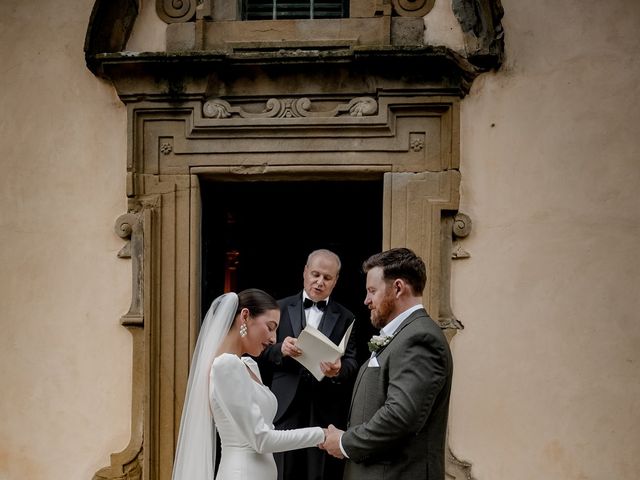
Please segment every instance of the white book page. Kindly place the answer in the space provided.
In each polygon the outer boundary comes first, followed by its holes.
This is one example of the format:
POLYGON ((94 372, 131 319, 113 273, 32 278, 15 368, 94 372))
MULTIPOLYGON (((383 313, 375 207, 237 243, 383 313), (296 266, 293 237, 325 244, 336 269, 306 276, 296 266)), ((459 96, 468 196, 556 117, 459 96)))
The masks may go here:
POLYGON ((320 368, 320 362, 325 361, 330 362, 334 362, 343 355, 354 323, 352 322, 342 339, 339 346, 335 345, 331 340, 314 327, 307 325, 298 338, 297 345, 303 352, 299 357, 292 357, 306 368, 319 382, 324 376, 320 368))

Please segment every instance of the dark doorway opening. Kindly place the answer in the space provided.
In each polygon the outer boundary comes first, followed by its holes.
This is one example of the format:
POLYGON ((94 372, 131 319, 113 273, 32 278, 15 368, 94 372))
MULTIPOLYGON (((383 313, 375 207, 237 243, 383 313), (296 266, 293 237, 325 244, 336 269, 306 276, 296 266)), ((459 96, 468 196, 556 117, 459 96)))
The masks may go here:
POLYGON ((302 272, 309 253, 317 248, 327 248, 340 255, 342 266, 340 277, 332 297, 352 311, 356 317, 356 338, 361 362, 370 356, 366 346, 367 341, 374 332, 370 324, 368 310, 363 304, 365 293, 365 277, 361 270, 362 261, 382 249, 382 207, 383 185, 381 178, 373 181, 202 181, 202 312, 206 311, 211 301, 226 290, 239 291, 246 288, 260 288, 279 298, 291 295, 302 290, 302 272))

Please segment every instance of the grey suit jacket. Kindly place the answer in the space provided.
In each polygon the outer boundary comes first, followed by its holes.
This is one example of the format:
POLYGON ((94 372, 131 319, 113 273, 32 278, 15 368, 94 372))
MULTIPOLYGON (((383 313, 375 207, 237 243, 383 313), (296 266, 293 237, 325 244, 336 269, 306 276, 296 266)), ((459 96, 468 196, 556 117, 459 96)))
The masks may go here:
POLYGON ((349 427, 342 437, 342 445, 349 458, 345 469, 344 480, 444 480, 445 442, 452 374, 452 359, 448 343, 439 326, 429 317, 423 308, 414 312, 402 323, 389 344, 377 353, 378 367, 362 366, 357 376, 351 403, 349 427))

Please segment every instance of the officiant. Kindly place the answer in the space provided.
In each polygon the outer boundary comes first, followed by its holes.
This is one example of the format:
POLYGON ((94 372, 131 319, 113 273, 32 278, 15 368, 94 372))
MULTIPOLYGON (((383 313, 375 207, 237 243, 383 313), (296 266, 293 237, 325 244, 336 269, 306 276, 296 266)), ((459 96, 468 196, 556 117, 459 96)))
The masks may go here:
MULTIPOLYGON (((278 400, 278 408, 274 421, 276 429, 289 429, 313 426, 325 427, 330 424, 346 428, 348 411, 355 375, 358 369, 355 335, 352 330, 343 356, 333 363, 322 362, 321 369, 325 376, 320 382, 294 359, 302 352, 297 346, 297 338, 306 325, 314 326, 336 344, 340 343, 348 328, 354 320, 352 312, 331 298, 331 294, 338 281, 341 264, 339 257, 331 250, 321 249, 310 253, 303 271, 303 291, 279 300, 281 315, 275 344, 268 347, 258 359, 261 370, 265 370, 265 377, 272 378, 270 387, 278 400)), ((334 480, 342 478, 344 463, 316 447, 275 454, 279 480, 334 480)))

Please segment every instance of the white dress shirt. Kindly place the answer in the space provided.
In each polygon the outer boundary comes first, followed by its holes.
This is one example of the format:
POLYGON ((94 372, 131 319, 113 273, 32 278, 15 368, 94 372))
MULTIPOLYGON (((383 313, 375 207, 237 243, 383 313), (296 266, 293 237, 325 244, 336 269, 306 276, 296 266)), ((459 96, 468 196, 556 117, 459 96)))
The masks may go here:
MULTIPOLYGON (((306 324, 311 326, 317 329, 320 323, 324 312, 321 310, 314 304, 313 306, 304 310, 306 320, 306 324)), ((313 301, 306 293, 303 289, 303 303, 305 299, 309 299, 313 301)), ((328 305, 329 298, 328 296, 325 300, 328 305)))

